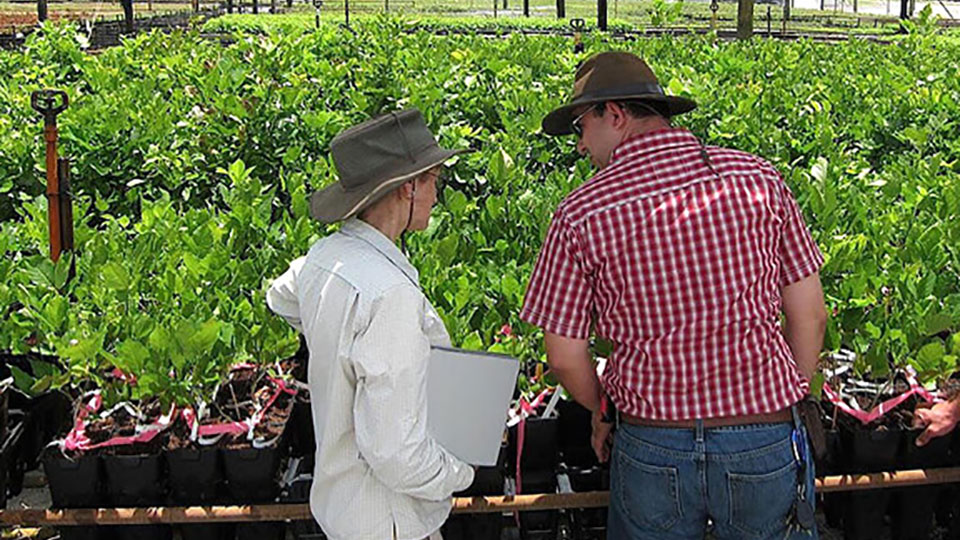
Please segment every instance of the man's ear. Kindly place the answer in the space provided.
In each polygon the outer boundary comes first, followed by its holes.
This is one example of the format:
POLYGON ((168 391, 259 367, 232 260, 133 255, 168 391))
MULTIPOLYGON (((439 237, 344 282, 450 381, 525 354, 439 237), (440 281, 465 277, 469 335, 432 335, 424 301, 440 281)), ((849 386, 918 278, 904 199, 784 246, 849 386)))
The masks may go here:
POLYGON ((621 128, 628 121, 628 116, 626 111, 619 103, 613 102, 607 102, 606 109, 607 109, 606 114, 610 115, 613 122, 613 126, 616 128, 621 128))

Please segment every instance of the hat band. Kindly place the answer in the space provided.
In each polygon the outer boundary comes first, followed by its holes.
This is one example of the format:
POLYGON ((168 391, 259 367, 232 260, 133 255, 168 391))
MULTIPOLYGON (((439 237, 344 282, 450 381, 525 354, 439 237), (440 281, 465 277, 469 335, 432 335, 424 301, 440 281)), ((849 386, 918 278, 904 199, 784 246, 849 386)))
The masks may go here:
POLYGON ((580 101, 582 100, 613 97, 621 97, 625 95, 656 94, 655 95, 665 96, 662 87, 657 83, 644 83, 603 89, 592 92, 582 94, 574 99, 574 101, 580 101))

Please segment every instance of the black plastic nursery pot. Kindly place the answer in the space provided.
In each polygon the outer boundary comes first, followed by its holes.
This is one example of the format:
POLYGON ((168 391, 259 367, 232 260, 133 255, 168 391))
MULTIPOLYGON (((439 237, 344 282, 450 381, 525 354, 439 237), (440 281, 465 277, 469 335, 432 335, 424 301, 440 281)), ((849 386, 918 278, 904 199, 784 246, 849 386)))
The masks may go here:
MULTIPOLYGON (((570 510, 570 521, 576 537, 584 540, 593 538, 600 539, 605 538, 608 512, 606 508, 583 508, 570 510)), ((570 482, 570 486, 573 492, 609 491, 610 485, 609 468, 597 466, 586 468, 569 468, 565 472, 570 482)))
POLYGON ((221 449, 227 488, 228 493, 232 500, 250 503, 262 503, 273 502, 279 494, 279 486, 277 480, 280 458, 279 449, 275 446, 264 448, 221 449))
MULTIPOLYGON (((901 430, 887 430, 864 430, 842 431, 843 444, 848 450, 849 462, 849 471, 855 473, 863 473, 895 470, 901 438, 901 430)), ((884 521, 892 496, 889 489, 878 489, 848 493, 844 518, 844 535, 846 540, 875 540, 881 537, 884 526, 884 521)))
POLYGON ((220 494, 220 487, 223 481, 223 474, 220 453, 216 447, 195 448, 184 448, 166 452, 166 457, 169 474, 170 497, 173 502, 184 504, 203 504, 215 502, 220 494))
MULTIPOLYGON (((281 496, 281 501, 285 503, 308 503, 310 491, 312 484, 312 460, 301 460, 297 468, 295 479, 288 485, 281 496)), ((294 540, 324 540, 326 537, 317 523, 313 519, 292 521, 288 525, 288 530, 292 533, 294 540)))
MULTIPOLYGON (((112 505, 119 507, 139 507, 164 505, 165 499, 164 465, 162 455, 111 455, 103 456, 104 469, 108 499, 112 505)), ((172 528, 168 525, 146 525, 128 526, 115 526, 116 535, 119 540, 170 540, 172 536, 172 528)))
POLYGON ((598 465, 598 461, 591 447, 590 440, 592 432, 591 415, 590 411, 575 401, 569 400, 561 400, 557 407, 559 415, 558 422, 559 437, 558 442, 562 461, 569 467, 590 467, 598 465))
MULTIPOLYGON (((451 515, 445 523, 441 532, 445 540, 483 540, 493 538, 499 539, 504 525, 504 518, 499 514, 492 513, 488 514, 471 514, 451 515)), ((456 497, 490 496, 503 495, 505 491, 505 479, 504 470, 506 459, 506 446, 502 446, 498 459, 499 463, 493 466, 476 468, 474 481, 467 489, 453 494, 456 497)))
MULTIPOLYGON (((931 537, 934 526, 934 513, 938 496, 943 489, 943 486, 922 486, 896 490, 893 517, 893 538, 897 540, 926 540, 931 537)), ((924 447, 918 447, 915 443, 920 430, 909 430, 902 433, 900 457, 896 468, 904 470, 945 467, 950 464, 952 441, 950 437, 942 437, 930 440, 924 447)))
MULTIPOLYGON (((938 502, 937 521, 939 525, 945 528, 947 532, 946 538, 960 538, 960 485, 953 484, 944 487, 938 502)), ((960 430, 954 430, 951 437, 951 456, 949 465, 955 467, 960 466, 960 430)))
MULTIPOLYGON (((559 517, 559 511, 553 510, 519 512, 519 526, 522 539, 553 538, 556 533, 559 517)), ((557 493, 557 477, 555 471, 534 471, 522 470, 522 493, 557 493)))
MULTIPOLYGON (((279 485, 277 479, 280 462, 279 449, 275 446, 265 448, 221 449, 228 493, 232 500, 245 503, 267 503, 275 501, 279 494, 279 485)), ((236 526, 236 540, 282 540, 285 531, 283 523, 241 523, 236 526)))
MULTIPOLYGON (((223 501, 222 493, 223 473, 220 452, 215 446, 201 448, 184 448, 166 452, 166 458, 169 475, 170 499, 172 503, 179 505, 205 505, 216 504, 223 501)), ((183 540, 228 540, 234 537, 234 524, 183 524, 179 528, 183 540)))
POLYGON ((288 435, 290 456, 295 457, 306 457, 314 454, 316 450, 316 445, 314 428, 312 414, 311 403, 300 399, 296 399, 286 427, 288 435))
POLYGON ((6 448, 9 446, 7 434, 8 414, 7 410, 8 400, 8 393, 4 391, 0 393, 0 508, 6 508, 7 494, 8 454, 11 452, 6 448))
MULTIPOLYGON (((52 506, 56 508, 94 508, 102 506, 104 502, 102 487, 102 463, 98 455, 83 455, 70 460, 57 451, 51 450, 43 454, 42 463, 51 494, 52 506)), ((77 526, 75 527, 59 527, 61 540, 103 540, 111 536, 108 528, 87 526, 77 526)))
MULTIPOLYGON (((826 454, 823 460, 816 465, 816 471, 819 476, 828 476, 844 473, 844 450, 841 437, 838 430, 825 430, 826 454)), ((833 528, 842 528, 846 499, 846 493, 827 493, 822 496, 820 504, 822 508, 828 525, 833 528)))
POLYGON ((286 530, 284 522, 262 522, 260 523, 243 523, 237 524, 236 531, 236 540, 283 540, 286 530))
MULTIPOLYGON (((543 418, 536 417, 526 419, 524 439, 521 460, 521 469, 523 476, 528 471, 549 471, 554 473, 559 462, 559 423, 557 418, 543 418)), ((515 476, 519 423, 509 428, 507 456, 507 474, 511 477, 515 476)), ((523 489, 528 493, 534 492, 523 489)))

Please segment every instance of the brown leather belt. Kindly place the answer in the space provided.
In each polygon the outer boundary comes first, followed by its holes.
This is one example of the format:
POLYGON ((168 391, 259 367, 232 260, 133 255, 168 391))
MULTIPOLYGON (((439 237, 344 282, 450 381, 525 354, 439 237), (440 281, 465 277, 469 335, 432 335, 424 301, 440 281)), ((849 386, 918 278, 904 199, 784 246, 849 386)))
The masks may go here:
MULTIPOLYGON (((787 408, 773 413, 705 419, 702 421, 705 428, 710 428, 757 424, 793 422, 791 411, 787 408)), ((620 420, 625 423, 633 425, 648 427, 691 428, 696 428, 696 420, 673 421, 645 419, 624 414, 620 414, 620 420)))

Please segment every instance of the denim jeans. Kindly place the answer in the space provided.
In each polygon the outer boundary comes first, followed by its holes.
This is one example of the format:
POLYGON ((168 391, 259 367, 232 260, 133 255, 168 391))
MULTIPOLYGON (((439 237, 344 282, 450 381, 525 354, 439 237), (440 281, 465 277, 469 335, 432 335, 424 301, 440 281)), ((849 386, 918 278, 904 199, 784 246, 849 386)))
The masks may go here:
MULTIPOLYGON (((809 540, 817 538, 817 531, 799 531, 788 526, 788 519, 797 497, 798 467, 794 459, 791 441, 792 423, 775 423, 703 429, 702 424, 695 429, 642 427, 620 423, 611 456, 611 494, 608 525, 608 540, 632 540, 703 539, 710 522, 711 535, 717 540, 768 539, 809 540)), ((808 501, 814 501, 814 473, 812 459, 808 457, 806 480, 808 501)))

